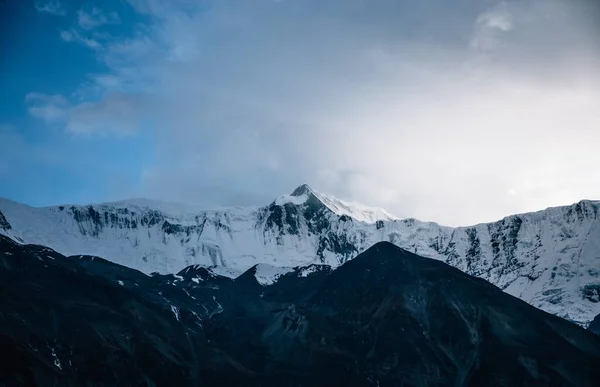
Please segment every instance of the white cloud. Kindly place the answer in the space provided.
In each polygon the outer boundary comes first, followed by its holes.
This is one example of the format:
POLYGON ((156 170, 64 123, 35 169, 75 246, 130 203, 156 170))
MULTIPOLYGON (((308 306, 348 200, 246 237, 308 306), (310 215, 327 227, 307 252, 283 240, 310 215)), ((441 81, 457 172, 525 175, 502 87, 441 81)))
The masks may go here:
POLYGON ((514 24, 513 15, 506 9, 506 5, 500 9, 496 9, 492 11, 485 12, 478 17, 476 24, 487 28, 496 29, 506 32, 511 30, 514 28, 514 24))
POLYGON ((507 214, 572 202, 584 197, 600 197, 600 180, 589 169, 600 162, 595 144, 600 143, 600 93, 597 13, 584 10, 583 2, 554 0, 501 3, 490 8, 483 2, 461 8, 441 0, 425 6, 410 2, 360 2, 334 1, 325 6, 317 2, 213 2, 201 12, 188 11, 194 4, 136 0, 134 6, 153 21, 125 40, 109 42, 96 51, 111 72, 93 77, 101 95, 91 103, 69 108, 67 130, 90 133, 106 132, 107 127, 133 128, 142 114, 151 116, 157 140, 156 161, 144 171, 144 182, 148 195, 168 199, 245 204, 244 191, 253 199, 271 196, 306 181, 325 192, 387 208, 401 216, 410 216, 452 224, 464 224, 496 219, 507 214))
MULTIPOLYGON (((89 134, 99 133, 110 134, 127 135, 135 133, 138 129, 142 116, 141 112, 143 103, 137 96, 133 96, 121 93, 110 93, 98 102, 85 102, 72 107, 70 111, 70 118, 66 125, 66 129, 72 133, 89 134)), ((151 113, 147 111, 144 115, 151 118, 151 113)))
POLYGON ((44 2, 37 1, 33 4, 38 12, 43 12, 52 14, 60 16, 66 16, 67 12, 63 5, 60 1, 56 0, 50 0, 52 1, 44 2))
POLYGON ((60 35, 63 40, 67 42, 73 42, 81 44, 88 47, 92 49, 97 49, 101 47, 101 44, 97 40, 86 37, 82 35, 74 29, 69 31, 65 30, 60 31, 60 35))
POLYGON ((88 11, 84 10, 85 9, 80 9, 77 14, 78 20, 78 24, 82 29, 86 30, 90 30, 102 25, 119 23, 120 19, 117 13, 114 12, 106 13, 103 12, 98 8, 94 6, 88 11))
MULTIPOLYGON (((105 134, 130 135, 137 131, 142 119, 142 101, 140 97, 122 93, 114 92, 106 94, 99 101, 70 104, 63 95, 48 95, 36 92, 27 94, 25 101, 32 116, 42 119, 46 124, 64 127, 67 131, 76 134, 105 134)), ((144 116, 149 117, 148 112, 144 116)))
POLYGON ((490 51, 495 50, 501 43, 504 34, 515 28, 515 17, 511 6, 505 2, 501 3, 482 13, 477 18, 475 24, 475 30, 471 39, 470 46, 484 55, 490 51))
POLYGON ((53 124, 61 122, 66 118, 66 111, 69 105, 67 100, 62 95, 48 95, 34 92, 26 95, 25 100, 27 104, 29 113, 35 117, 42 119, 48 124, 53 124))

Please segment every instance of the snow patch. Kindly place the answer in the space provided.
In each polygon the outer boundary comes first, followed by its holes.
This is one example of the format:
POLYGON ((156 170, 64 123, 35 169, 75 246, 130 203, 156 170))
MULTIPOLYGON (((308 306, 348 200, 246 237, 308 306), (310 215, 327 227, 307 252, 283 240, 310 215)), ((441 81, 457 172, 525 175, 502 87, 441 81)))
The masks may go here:
POLYGON ((170 305, 171 309, 171 310, 175 316, 175 318, 178 320, 176 321, 180 321, 180 312, 179 308, 173 305, 170 305))
POLYGON ((293 271, 293 268, 285 267, 280 267, 274 266, 267 264, 258 264, 256 266, 255 277, 258 283, 264 286, 270 285, 274 283, 280 276, 293 271))
POLYGON ((301 277, 306 277, 315 272, 319 271, 320 266, 318 265, 309 265, 311 266, 304 267, 300 267, 299 270, 297 270, 298 275, 301 277))
POLYGON ((231 268, 224 266, 211 266, 207 268, 208 271, 218 275, 233 279, 238 277, 239 276, 243 273, 243 270, 239 270, 231 268))
POLYGON ((60 360, 57 355, 54 347, 51 347, 51 357, 52 355, 54 365, 58 368, 62 370, 62 368, 60 360))
MULTIPOLYGON (((216 298, 216 296, 213 296, 213 300, 217 305, 217 309, 209 314, 209 318, 216 314, 222 313, 223 309, 222 305, 220 304, 216 298)), ((206 307, 205 308, 207 311, 206 307)))
POLYGON ((174 282, 182 281, 185 279, 182 276, 175 274, 172 275, 174 276, 176 280, 174 282))

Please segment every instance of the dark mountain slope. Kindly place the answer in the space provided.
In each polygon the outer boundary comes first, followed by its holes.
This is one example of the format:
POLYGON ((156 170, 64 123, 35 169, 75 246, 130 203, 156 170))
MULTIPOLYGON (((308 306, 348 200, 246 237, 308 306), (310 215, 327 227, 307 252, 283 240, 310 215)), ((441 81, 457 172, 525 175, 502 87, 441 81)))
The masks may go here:
POLYGON ((590 331, 598 335, 600 335, 600 315, 597 315, 594 319, 590 324, 588 328, 590 331))
POLYGON ((600 374, 594 367, 600 359, 600 340, 590 339, 588 332, 503 293, 493 285, 434 260, 421 258, 386 242, 378 244, 332 273, 310 300, 307 321, 319 320, 322 324, 310 328, 310 339, 318 341, 320 336, 329 339, 328 345, 336 349, 340 360, 350 361, 373 378, 393 384, 407 383, 411 385, 544 385, 593 385, 600 380, 600 374))
POLYGON ((438 261, 422 258, 387 243, 379 243, 333 272, 326 266, 301 267, 283 276, 271 286, 259 286, 252 269, 234 281, 216 275, 200 267, 190 267, 175 275, 147 275, 94 257, 64 257, 44 247, 18 245, 6 238, 0 238, 0 345, 5 358, 0 364, 0 385, 121 385, 378 386, 600 386, 600 338, 566 321, 536 309, 493 286, 438 261))
MULTIPOLYGON (((201 358, 199 350, 207 340, 199 337, 198 320, 191 312, 182 308, 190 297, 182 290, 136 271, 93 257, 63 257, 44 247, 17 245, 2 237, 0 260, 0 341, 4 360, 0 365, 0 385, 123 385, 194 385, 199 383, 201 358), (168 298, 162 296, 161 287, 168 291, 169 298, 178 300, 174 310, 168 298)), ((211 350, 205 348, 204 352, 207 356, 211 350)))

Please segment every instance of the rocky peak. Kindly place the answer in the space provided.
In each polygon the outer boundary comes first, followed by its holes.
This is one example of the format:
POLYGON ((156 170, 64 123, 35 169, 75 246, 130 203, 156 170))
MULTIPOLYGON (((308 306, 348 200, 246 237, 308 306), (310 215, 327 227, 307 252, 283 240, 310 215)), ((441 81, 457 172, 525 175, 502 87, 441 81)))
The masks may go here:
POLYGON ((315 195, 315 191, 307 184, 303 184, 299 186, 291 193, 291 196, 298 197, 304 195, 315 195))
POLYGON ((315 195, 315 191, 307 184, 305 183, 299 186, 289 195, 294 196, 311 195, 315 195))

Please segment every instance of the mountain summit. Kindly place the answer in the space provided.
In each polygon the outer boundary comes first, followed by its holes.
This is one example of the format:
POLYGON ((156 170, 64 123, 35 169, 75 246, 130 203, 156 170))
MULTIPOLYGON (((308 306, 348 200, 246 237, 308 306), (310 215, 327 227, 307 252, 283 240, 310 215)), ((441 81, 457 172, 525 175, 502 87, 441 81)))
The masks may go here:
POLYGON ((315 192, 312 189, 308 184, 303 184, 299 186, 291 193, 291 196, 297 196, 308 195, 313 194, 314 196, 315 192))
POLYGON ((277 202, 281 203, 288 202, 298 203, 300 201, 292 198, 301 198, 311 201, 315 204, 319 202, 330 211, 340 216, 347 216, 358 221, 372 224, 378 221, 388 221, 397 220, 398 218, 381 208, 367 206, 361 203, 344 201, 332 196, 320 193, 314 190, 307 184, 302 184, 295 189, 290 195, 284 195, 278 198, 277 202))

